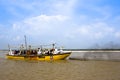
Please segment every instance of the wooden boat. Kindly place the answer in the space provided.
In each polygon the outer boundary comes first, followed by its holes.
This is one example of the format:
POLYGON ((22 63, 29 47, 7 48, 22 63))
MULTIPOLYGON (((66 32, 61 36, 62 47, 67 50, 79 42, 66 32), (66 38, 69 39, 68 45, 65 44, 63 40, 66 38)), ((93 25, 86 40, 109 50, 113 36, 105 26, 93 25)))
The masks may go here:
POLYGON ((25 38, 25 45, 26 49, 24 49, 23 43, 21 46, 19 50, 17 52, 16 50, 12 51, 10 47, 10 45, 8 45, 9 49, 9 52, 6 56, 7 59, 11 59, 24 60, 38 60, 42 61, 47 60, 63 60, 67 58, 71 53, 72 52, 64 52, 61 48, 58 52, 58 49, 56 52, 55 44, 51 44, 52 46, 52 48, 48 49, 42 47, 43 45, 42 46, 41 44, 41 48, 35 49, 31 49, 31 47, 29 44, 29 50, 27 47, 26 35, 25 38))
POLYGON ((56 60, 63 60, 67 58, 71 53, 72 52, 65 52, 63 53, 50 55, 43 55, 39 56, 35 55, 11 55, 7 54, 6 57, 8 59, 22 60, 36 60, 43 61, 56 60))

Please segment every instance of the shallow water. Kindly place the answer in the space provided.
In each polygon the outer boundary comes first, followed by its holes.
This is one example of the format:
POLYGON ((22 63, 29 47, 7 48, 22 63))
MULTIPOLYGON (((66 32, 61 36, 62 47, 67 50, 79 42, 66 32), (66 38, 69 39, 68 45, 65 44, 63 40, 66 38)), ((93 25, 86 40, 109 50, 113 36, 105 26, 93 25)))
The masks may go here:
POLYGON ((5 58, 5 52, 0 52, 0 80, 120 80, 120 62, 106 61, 88 61, 70 60, 63 60, 50 62, 48 61, 31 61, 13 60, 9 60, 5 58))

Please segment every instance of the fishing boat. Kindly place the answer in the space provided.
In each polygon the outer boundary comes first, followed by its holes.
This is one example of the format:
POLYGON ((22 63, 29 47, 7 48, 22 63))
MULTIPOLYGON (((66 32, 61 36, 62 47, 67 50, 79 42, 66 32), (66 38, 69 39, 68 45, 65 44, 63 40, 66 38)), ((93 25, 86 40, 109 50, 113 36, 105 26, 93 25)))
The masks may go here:
POLYGON ((67 52, 58 54, 48 55, 39 55, 41 56, 35 55, 11 55, 7 54, 6 57, 8 59, 22 60, 36 60, 43 61, 56 60, 63 60, 67 58, 71 53, 72 52, 67 52))
POLYGON ((6 53, 6 58, 9 59, 25 60, 38 60, 42 61, 53 60, 63 60, 67 58, 71 53, 72 52, 68 52, 61 50, 63 49, 56 49, 54 42, 52 45, 51 43, 52 47, 53 48, 46 49, 48 48, 44 48, 42 47, 43 45, 40 46, 40 48, 35 49, 30 47, 33 47, 29 45, 29 49, 27 48, 28 46, 27 46, 26 35, 25 38, 25 44, 23 47, 23 43, 20 47, 20 49, 15 50, 17 49, 12 50, 10 46, 11 45, 8 45, 9 49, 9 51, 7 55, 6 53), (25 48, 26 46, 26 49, 23 48, 25 48))

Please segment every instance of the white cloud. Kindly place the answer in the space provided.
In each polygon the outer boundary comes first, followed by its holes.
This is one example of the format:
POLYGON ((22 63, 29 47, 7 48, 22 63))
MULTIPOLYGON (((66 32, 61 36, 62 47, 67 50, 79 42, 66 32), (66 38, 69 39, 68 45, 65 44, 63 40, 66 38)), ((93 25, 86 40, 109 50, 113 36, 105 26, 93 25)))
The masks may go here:
POLYGON ((22 38, 19 36, 17 36, 13 38, 13 41, 18 41, 22 38))
POLYGON ((19 27, 18 25, 14 23, 12 27, 13 30, 19 30, 20 29, 20 25, 19 27))
POLYGON ((33 23, 34 25, 34 21, 36 23, 37 22, 41 23, 42 20, 42 22, 46 22, 59 21, 64 21, 68 19, 68 17, 67 16, 59 15, 49 16, 45 15, 42 15, 34 17, 24 20, 24 23, 29 24, 33 23))
POLYGON ((12 16, 16 16, 17 18, 21 18, 21 16, 23 20, 24 17, 30 17, 28 16, 32 17, 30 16, 36 16, 41 14, 54 15, 59 15, 57 14, 64 15, 70 15, 73 11, 73 9, 77 1, 78 0, 63 0, 57 1, 59 0, 55 1, 57 0, 47 0, 47 1, 45 0, 41 1, 43 0, 37 1, 31 1, 21 0, 19 1, 15 0, 11 0, 13 1, 5 0, 7 1, 2 1, 4 4, 5 8, 9 14, 12 14, 12 16))
POLYGON ((5 37, 2 35, 0 35, 0 39, 3 39, 5 37))
POLYGON ((74 8, 76 5, 75 5, 78 0, 62 0, 60 1, 53 1, 53 4, 51 8, 55 11, 52 11, 57 14, 68 15, 72 15, 74 8))
POLYGON ((63 27, 65 26, 61 26, 66 22, 68 22, 66 21, 70 18, 68 16, 60 15, 54 15, 50 16, 46 15, 41 15, 39 16, 38 16, 26 19, 20 22, 14 23, 13 26, 12 31, 14 31, 14 33, 22 34, 31 35, 52 35, 59 34, 57 33, 58 31, 57 30, 65 28, 63 27))
POLYGON ((115 35, 116 38, 120 38, 120 32, 116 32, 115 35))
POLYGON ((97 22, 99 23, 94 23, 87 25, 79 25, 78 27, 74 28, 75 29, 71 31, 69 35, 70 35, 71 33, 72 37, 76 38, 80 37, 78 38, 87 37, 89 40, 89 38, 94 39, 101 39, 109 36, 113 36, 115 34, 115 30, 112 26, 111 28, 108 24, 101 22, 97 22))
MULTIPOLYGON (((120 18, 119 16, 113 19, 110 19, 111 15, 112 17, 111 6, 103 6, 95 4, 101 2, 101 0, 97 1, 91 0, 86 1, 84 0, 53 0, 27 1, 23 0, 19 1, 15 0, 9 1, 11 0, 5 0, 7 1, 3 1, 5 5, 4 7, 8 9, 5 10, 9 13, 10 16, 12 13, 12 19, 9 19, 12 23, 13 25, 11 30, 6 31, 2 31, 2 28, 0 33, 4 32, 5 35, 11 37, 13 41, 19 41, 22 36, 27 35, 33 38, 37 37, 36 42, 41 40, 41 39, 45 40, 49 40, 53 41, 58 40, 62 42, 66 41, 68 43, 73 40, 73 44, 75 40, 79 41, 73 45, 77 44, 82 41, 83 43, 87 43, 84 41, 92 40, 90 41, 104 40, 109 39, 110 36, 118 38, 120 37, 120 34, 117 27, 113 27, 114 24, 110 22, 115 22, 119 23, 120 18), (14 21, 13 19, 17 19, 20 21, 15 20, 15 22, 12 21, 14 21), (109 23, 113 24, 112 27, 109 23)), ((0 39, 1 38, 3 37, 1 33, 0 39)), ((3 28, 6 30, 8 29, 3 28)))

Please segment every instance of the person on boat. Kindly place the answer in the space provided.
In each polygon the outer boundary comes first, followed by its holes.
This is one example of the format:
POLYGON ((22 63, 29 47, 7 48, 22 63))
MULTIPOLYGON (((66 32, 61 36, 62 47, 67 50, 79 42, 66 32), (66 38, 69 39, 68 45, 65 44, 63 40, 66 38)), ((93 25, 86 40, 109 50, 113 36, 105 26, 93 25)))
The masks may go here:
POLYGON ((50 60, 53 60, 53 54, 55 50, 54 48, 52 49, 51 49, 49 53, 50 57, 50 60))
POLYGON ((37 55, 37 50, 32 50, 32 54, 31 52, 32 55, 37 55))
POLYGON ((58 54, 59 52, 57 48, 56 47, 53 53, 54 54, 58 54))
POLYGON ((50 55, 50 51, 48 50, 46 50, 45 53, 45 55, 50 55))
POLYGON ((39 47, 38 50, 37 55, 42 55, 41 49, 39 47))
POLYGON ((26 55, 30 55, 31 54, 29 50, 26 50, 26 55))
POLYGON ((15 50, 14 53, 14 55, 19 55, 20 54, 20 50, 15 50))
POLYGON ((63 53, 62 47, 61 49, 60 47, 59 53, 63 53))
POLYGON ((14 55, 14 54, 10 48, 10 50, 8 54, 10 55, 14 55))
POLYGON ((21 50, 21 54, 19 55, 25 55, 25 50, 21 50))

